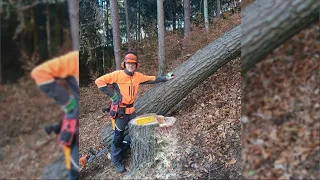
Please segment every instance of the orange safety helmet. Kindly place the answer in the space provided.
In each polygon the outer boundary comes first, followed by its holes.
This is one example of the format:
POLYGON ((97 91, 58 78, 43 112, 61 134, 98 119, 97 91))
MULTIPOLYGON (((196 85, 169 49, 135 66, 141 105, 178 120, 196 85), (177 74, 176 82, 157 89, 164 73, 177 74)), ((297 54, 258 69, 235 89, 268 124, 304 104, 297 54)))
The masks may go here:
POLYGON ((124 60, 121 64, 121 68, 124 69, 125 67, 125 63, 127 62, 136 63, 136 68, 139 68, 140 67, 140 63, 137 62, 137 57, 134 53, 130 52, 127 52, 125 56, 124 60))

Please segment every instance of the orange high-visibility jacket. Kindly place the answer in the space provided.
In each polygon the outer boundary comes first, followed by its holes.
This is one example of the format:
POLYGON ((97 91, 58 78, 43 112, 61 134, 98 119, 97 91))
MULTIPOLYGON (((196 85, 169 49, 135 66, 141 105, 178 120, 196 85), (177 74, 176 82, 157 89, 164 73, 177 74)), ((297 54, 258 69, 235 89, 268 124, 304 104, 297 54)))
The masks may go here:
POLYGON ((77 81, 79 85, 79 51, 72 51, 74 52, 66 53, 68 54, 53 59, 45 62, 41 64, 32 70, 31 74, 32 78, 36 81, 37 85, 41 85, 53 82, 56 78, 64 78, 70 76, 74 76, 77 81))
MULTIPOLYGON (((128 76, 130 75, 126 74, 124 70, 118 70, 111 73, 102 76, 95 80, 95 83, 99 88, 104 87, 108 85, 114 85, 114 87, 119 88, 120 93, 122 97, 122 103, 125 104, 133 104, 136 98, 136 97, 140 83, 146 82, 149 81, 155 81, 157 77, 153 76, 149 76, 143 75, 144 74, 138 72, 134 72, 133 76, 128 76)), ((126 108, 126 114, 132 114, 135 110, 134 106, 129 108, 126 108)))

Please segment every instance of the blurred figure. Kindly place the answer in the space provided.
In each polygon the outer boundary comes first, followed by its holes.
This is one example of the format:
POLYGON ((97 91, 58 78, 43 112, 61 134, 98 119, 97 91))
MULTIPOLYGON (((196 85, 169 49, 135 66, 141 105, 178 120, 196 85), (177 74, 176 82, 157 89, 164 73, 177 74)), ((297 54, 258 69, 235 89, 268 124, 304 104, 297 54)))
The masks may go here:
POLYGON ((79 51, 74 51, 45 62, 34 68, 31 73, 31 76, 35 81, 40 90, 48 96, 48 97, 53 98, 65 113, 62 121, 58 124, 53 126, 49 126, 45 128, 46 131, 49 135, 52 131, 59 135, 58 143, 62 145, 64 150, 66 167, 69 170, 68 179, 79 179, 79 117, 78 119, 79 111, 79 72, 79 51), (62 79, 66 82, 67 88, 61 86, 56 80, 62 79))

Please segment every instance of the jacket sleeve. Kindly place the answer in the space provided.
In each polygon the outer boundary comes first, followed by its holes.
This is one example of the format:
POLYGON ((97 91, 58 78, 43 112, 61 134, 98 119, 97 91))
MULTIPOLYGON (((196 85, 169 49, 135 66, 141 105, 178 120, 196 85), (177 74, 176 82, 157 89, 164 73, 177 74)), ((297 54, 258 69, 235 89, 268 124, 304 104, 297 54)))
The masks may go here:
POLYGON ((47 61, 39 65, 32 70, 31 76, 35 81, 39 87, 42 92, 43 92, 48 96, 54 99, 58 104, 63 105, 67 104, 70 98, 68 91, 56 83, 55 78, 62 78, 66 80, 73 91, 76 98, 78 98, 79 90, 78 86, 79 82, 79 51, 75 51, 67 54, 47 61))
POLYGON ((118 71, 114 71, 114 72, 104 75, 100 77, 95 80, 95 84, 99 87, 98 88, 113 84, 113 83, 117 82, 118 76, 118 71))
POLYGON ((153 84, 161 82, 163 82, 167 81, 166 77, 164 76, 148 76, 141 74, 141 78, 139 79, 141 79, 140 83, 143 84, 153 84))
POLYGON ((110 97, 112 97, 114 94, 114 90, 106 85, 110 85, 116 82, 117 82, 118 76, 118 71, 116 71, 111 73, 110 73, 102 76, 96 79, 95 82, 95 83, 102 92, 106 94, 110 97))
POLYGON ((47 61, 39 65, 33 69, 31 73, 31 77, 35 80, 38 85, 46 84, 55 81, 55 78, 65 78, 69 76, 74 76, 79 84, 79 53, 78 51, 74 51, 67 54, 47 61))

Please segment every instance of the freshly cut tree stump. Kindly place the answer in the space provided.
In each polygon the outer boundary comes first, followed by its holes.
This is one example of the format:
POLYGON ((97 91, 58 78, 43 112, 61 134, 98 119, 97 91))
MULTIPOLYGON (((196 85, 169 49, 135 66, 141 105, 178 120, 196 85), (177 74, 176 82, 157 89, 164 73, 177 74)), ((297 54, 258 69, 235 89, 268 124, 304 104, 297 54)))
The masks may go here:
POLYGON ((166 118, 162 116, 159 116, 155 114, 145 114, 134 119, 129 122, 129 134, 131 138, 131 152, 132 160, 131 164, 132 166, 132 170, 140 168, 150 167, 154 162, 156 154, 156 146, 157 142, 156 138, 156 134, 160 128, 162 129, 169 126, 172 126, 175 121, 175 118, 166 118), (168 119, 168 121, 165 120, 168 119))

